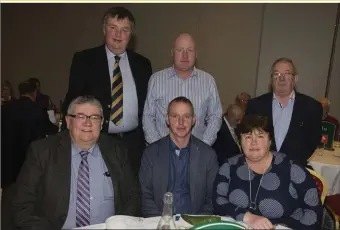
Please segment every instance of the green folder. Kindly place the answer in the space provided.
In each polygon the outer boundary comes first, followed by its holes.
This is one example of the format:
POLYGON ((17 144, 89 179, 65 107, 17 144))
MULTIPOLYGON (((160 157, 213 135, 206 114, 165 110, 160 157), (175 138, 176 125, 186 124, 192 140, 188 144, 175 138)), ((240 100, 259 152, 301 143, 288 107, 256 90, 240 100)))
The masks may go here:
POLYGON ((326 149, 331 149, 333 148, 333 144, 335 135, 336 125, 332 123, 326 121, 322 121, 321 130, 322 133, 321 144, 324 144, 326 149))
POLYGON ((236 229, 241 229, 245 230, 247 228, 243 226, 242 225, 235 222, 227 221, 219 221, 217 222, 213 222, 205 223, 193 226, 191 229, 196 229, 194 230, 203 229, 219 230, 236 229))

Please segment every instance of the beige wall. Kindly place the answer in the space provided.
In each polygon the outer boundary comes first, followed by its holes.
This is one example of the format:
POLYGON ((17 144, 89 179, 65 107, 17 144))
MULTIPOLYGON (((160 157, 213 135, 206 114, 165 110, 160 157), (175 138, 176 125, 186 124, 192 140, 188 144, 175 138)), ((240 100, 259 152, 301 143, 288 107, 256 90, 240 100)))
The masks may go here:
MULTIPOLYGON (((245 90, 254 96, 265 92, 269 83, 268 72, 271 63, 277 56, 288 56, 295 60, 300 72, 299 90, 314 97, 321 97, 324 93, 337 4, 171 4, 120 4, 131 10, 137 21, 136 51, 146 56, 151 60, 155 72, 171 65, 170 52, 171 42, 178 33, 184 31, 192 33, 196 38, 199 52, 198 67, 210 72, 216 79, 224 107, 233 101, 236 94, 245 90)), ((106 9, 116 4, 2 4, 2 73, 2 79, 9 79, 15 86, 22 80, 32 76, 40 77, 44 91, 50 95, 55 102, 63 99, 67 89, 69 69, 73 52, 98 45, 102 43, 101 18, 106 9)), ((335 98, 340 96, 340 71, 339 66, 340 52, 338 44, 334 66, 330 96, 333 100, 333 107, 338 103, 336 108, 332 108, 333 114, 340 118, 340 100, 335 98)))

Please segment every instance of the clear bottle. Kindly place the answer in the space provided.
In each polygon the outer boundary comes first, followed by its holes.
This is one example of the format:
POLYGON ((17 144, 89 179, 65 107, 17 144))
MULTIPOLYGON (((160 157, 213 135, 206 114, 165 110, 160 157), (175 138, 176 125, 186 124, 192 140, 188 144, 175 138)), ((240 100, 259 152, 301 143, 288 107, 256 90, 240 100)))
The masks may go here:
POLYGON ((176 229, 176 226, 173 217, 173 213, 172 209, 173 203, 173 194, 170 192, 168 192, 164 194, 163 203, 163 211, 162 216, 158 224, 157 229, 176 229))

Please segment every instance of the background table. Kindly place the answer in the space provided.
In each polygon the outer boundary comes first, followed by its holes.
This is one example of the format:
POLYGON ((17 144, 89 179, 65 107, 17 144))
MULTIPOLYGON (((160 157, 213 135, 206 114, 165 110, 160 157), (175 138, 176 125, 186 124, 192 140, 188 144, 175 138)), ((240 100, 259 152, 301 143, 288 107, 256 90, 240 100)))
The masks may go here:
POLYGON ((329 151, 324 149, 320 150, 316 150, 315 152, 309 160, 309 165, 311 165, 316 172, 325 178, 326 184, 327 182, 328 191, 327 195, 331 195, 338 194, 340 193, 340 148, 334 148, 334 151, 329 151))

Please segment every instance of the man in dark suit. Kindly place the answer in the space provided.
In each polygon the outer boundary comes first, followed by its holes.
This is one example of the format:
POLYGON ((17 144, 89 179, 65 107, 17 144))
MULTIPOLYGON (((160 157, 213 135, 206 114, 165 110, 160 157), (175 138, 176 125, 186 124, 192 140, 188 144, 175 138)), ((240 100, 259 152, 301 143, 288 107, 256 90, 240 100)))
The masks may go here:
POLYGON ((321 139, 321 131, 322 109, 321 104, 314 99, 306 95, 299 93, 294 90, 297 78, 297 70, 292 60, 285 58, 280 58, 273 63, 271 70, 271 75, 273 92, 268 93, 250 100, 247 107, 246 114, 253 114, 264 115, 268 117, 271 126, 270 131, 272 138, 272 150, 284 153, 293 160, 302 165, 306 165, 308 159, 314 152, 321 139))
POLYGON ((74 98, 67 111, 66 120, 69 131, 65 131, 33 143, 28 150, 27 158, 18 177, 16 193, 13 204, 15 226, 24 229, 68 229, 102 223, 109 217, 113 215, 138 215, 140 204, 139 186, 132 173, 126 152, 126 148, 123 143, 100 132, 103 122, 103 110, 99 101, 89 96, 74 98))
POLYGON ((159 216, 162 214, 163 204, 163 195, 168 191, 173 193, 174 206, 174 213, 183 214, 213 214, 212 199, 212 188, 214 180, 218 170, 218 164, 216 155, 214 151, 211 147, 192 135, 191 131, 195 121, 194 111, 193 106, 190 100, 184 97, 177 97, 170 102, 167 113, 166 122, 170 130, 169 135, 149 145, 146 149, 142 157, 142 161, 139 176, 142 194, 142 213, 144 217, 159 216))
POLYGON ((220 166, 225 163, 228 158, 232 157, 241 153, 241 150, 236 131, 237 126, 242 120, 244 115, 244 111, 239 105, 235 104, 228 105, 228 107, 226 112, 223 117, 222 125, 218 133, 216 142, 212 146, 215 151, 217 155, 218 161, 220 166))
POLYGON ((41 87, 40 80, 37 78, 30 78, 29 81, 32 81, 35 85, 36 83, 36 88, 37 92, 36 101, 37 105, 43 109, 46 112, 50 110, 54 109, 55 105, 52 102, 50 98, 51 97, 47 95, 42 93, 41 91, 41 87))
POLYGON ((141 121, 147 92, 147 87, 149 79, 152 74, 151 62, 146 58, 126 48, 134 31, 135 20, 131 12, 122 7, 113 7, 108 10, 103 18, 103 28, 105 44, 94 48, 78 52, 74 55, 70 72, 68 91, 64 101, 63 108, 64 114, 70 101, 77 96, 89 94, 94 96, 103 104, 104 115, 103 132, 122 139, 129 144, 129 154, 133 169, 137 176, 139 168, 141 155, 145 145, 144 135, 142 129, 141 121))
POLYGON ((20 98, 12 103, 3 106, 2 111, 2 153, 4 164, 2 178, 8 177, 4 180, 8 183, 14 182, 25 159, 26 152, 30 143, 36 140, 41 139, 46 137, 46 135, 56 133, 58 130, 57 126, 53 124, 49 121, 47 113, 42 110, 35 102, 37 93, 35 84, 28 80, 20 83, 18 88, 20 94, 20 98))

